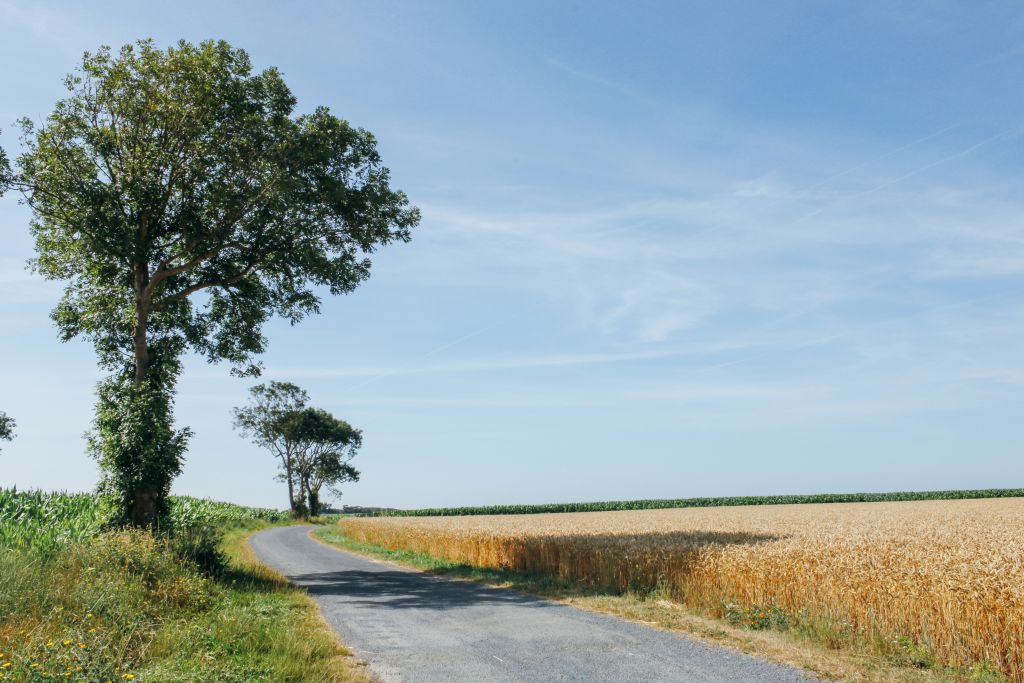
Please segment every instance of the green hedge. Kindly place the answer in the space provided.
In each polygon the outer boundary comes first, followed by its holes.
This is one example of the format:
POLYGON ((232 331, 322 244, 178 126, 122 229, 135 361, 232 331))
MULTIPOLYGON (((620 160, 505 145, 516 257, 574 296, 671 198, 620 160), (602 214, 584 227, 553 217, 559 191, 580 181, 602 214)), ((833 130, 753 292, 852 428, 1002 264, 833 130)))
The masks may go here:
POLYGON ((568 503, 526 505, 505 505, 418 509, 412 510, 383 510, 373 513, 355 513, 361 516, 446 516, 469 515, 498 515, 585 512, 753 505, 877 502, 1024 497, 1024 489, 981 489, 913 492, 865 493, 721 497, 568 503))

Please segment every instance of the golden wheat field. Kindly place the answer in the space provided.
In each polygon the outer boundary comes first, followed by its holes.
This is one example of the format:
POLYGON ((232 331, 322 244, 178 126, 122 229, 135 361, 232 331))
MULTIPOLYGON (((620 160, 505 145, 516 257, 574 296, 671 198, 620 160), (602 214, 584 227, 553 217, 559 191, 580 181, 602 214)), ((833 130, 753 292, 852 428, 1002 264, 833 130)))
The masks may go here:
POLYGON ((1016 681, 1024 681, 1024 499, 1013 499, 798 505, 463 517, 343 518, 339 523, 344 533, 357 540, 427 554, 477 566, 538 572, 622 591, 660 586, 675 600, 720 615, 726 602, 746 606, 772 606, 806 621, 830 624, 870 638, 909 638, 930 650, 943 663, 961 667, 988 661, 1016 681))

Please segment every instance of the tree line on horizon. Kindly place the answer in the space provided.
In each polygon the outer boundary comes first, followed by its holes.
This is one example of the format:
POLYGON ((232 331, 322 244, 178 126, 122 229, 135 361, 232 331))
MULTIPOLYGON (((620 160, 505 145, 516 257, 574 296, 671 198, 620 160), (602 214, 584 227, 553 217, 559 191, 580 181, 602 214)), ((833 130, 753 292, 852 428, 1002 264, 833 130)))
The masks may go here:
MULTIPOLYGON (((294 323, 319 312, 323 289, 335 296, 351 292, 370 275, 370 254, 383 245, 408 241, 421 216, 402 191, 392 188, 374 136, 320 107, 297 115, 296 99, 275 67, 254 72, 249 55, 223 41, 185 42, 161 49, 150 39, 112 51, 108 46, 84 55, 81 65, 63 81, 68 94, 38 126, 26 117, 19 121, 22 151, 12 162, 0 148, 0 192, 15 190, 31 210, 35 255, 30 266, 44 278, 65 282, 63 293, 51 315, 63 342, 79 337, 93 344, 99 366, 109 373, 96 387, 96 410, 87 448, 102 469, 101 490, 117 498, 122 523, 154 529, 167 514, 170 486, 182 469, 191 429, 174 425, 173 406, 183 353, 196 352, 212 363, 227 362, 238 377, 260 376, 258 357, 268 344, 262 326, 275 315, 294 323)), ((303 405, 294 421, 277 427, 335 470, 321 469, 297 458, 286 476, 292 510, 318 506, 320 487, 359 474, 327 452, 353 454, 361 438, 357 429, 303 405)), ((14 427, 4 415, 3 430, 14 427)))

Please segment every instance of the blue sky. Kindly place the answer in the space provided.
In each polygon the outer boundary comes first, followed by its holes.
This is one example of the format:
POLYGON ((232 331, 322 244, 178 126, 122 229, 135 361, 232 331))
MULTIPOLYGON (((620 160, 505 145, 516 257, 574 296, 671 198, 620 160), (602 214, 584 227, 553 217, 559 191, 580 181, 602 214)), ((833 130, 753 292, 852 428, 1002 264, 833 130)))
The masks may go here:
MULTIPOLYGON (((323 314, 296 327, 270 325, 265 378, 298 382, 322 406, 365 430, 365 445, 356 463, 365 475, 343 497, 350 504, 413 506, 809 492, 1022 486, 1024 429, 1024 137, 1024 9, 1017 3, 597 3, 94 3, 0 2, 0 145, 15 152, 14 118, 45 117, 83 51, 151 36, 161 43, 219 37, 248 50, 257 66, 279 66, 305 111, 321 104, 378 136, 384 161, 425 217, 412 242, 379 252, 371 279, 352 295, 324 301, 323 314)), ((10 195, 0 200, 0 408, 18 419, 18 439, 0 452, 0 485, 88 490, 97 478, 81 437, 90 423, 97 368, 85 342, 59 343, 47 315, 60 290, 23 269, 32 252, 27 211, 10 195)), ((196 430, 178 492, 278 507, 283 495, 271 458, 233 433, 229 415, 254 383, 190 358, 177 405, 178 420, 196 430)))

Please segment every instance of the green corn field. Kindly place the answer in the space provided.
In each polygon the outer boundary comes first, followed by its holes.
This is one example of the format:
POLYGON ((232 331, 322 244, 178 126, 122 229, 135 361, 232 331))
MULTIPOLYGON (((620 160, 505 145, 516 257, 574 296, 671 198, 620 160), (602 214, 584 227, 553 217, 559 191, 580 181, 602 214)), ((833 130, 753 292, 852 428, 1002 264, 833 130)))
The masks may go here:
MULTIPOLYGON (((9 548, 51 552, 69 543, 80 542, 92 538, 111 525, 115 510, 112 500, 102 495, 82 493, 53 493, 37 491, 21 492, 0 488, 0 548, 9 548)), ((173 528, 188 528, 207 525, 218 526, 244 523, 255 520, 273 522, 282 521, 287 518, 287 513, 271 509, 257 508, 185 496, 172 496, 170 523, 173 528)))

